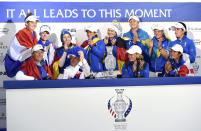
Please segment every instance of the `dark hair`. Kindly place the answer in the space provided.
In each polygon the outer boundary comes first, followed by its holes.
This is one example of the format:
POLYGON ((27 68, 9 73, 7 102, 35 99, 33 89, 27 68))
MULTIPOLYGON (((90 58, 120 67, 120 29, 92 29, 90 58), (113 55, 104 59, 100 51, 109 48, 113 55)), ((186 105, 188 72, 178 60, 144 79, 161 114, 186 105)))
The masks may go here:
POLYGON ((26 20, 29 16, 34 15, 30 12, 28 12, 24 20, 25 22, 26 20))
POLYGON ((184 33, 185 37, 187 34, 187 29, 186 24, 182 22, 177 22, 183 25, 186 31, 184 33))
POLYGON ((179 52, 181 55, 179 59, 183 59, 183 54, 180 52, 179 52))

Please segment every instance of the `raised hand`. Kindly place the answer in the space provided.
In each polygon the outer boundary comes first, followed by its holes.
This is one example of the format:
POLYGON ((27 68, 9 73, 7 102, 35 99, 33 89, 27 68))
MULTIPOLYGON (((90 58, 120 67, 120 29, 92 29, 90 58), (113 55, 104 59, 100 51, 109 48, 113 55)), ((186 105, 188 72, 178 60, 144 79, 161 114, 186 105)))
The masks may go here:
POLYGON ((104 39, 104 42, 106 46, 108 43, 108 38, 107 35, 104 39))
POLYGON ((165 71, 168 75, 172 70, 172 66, 170 62, 171 61, 167 61, 165 65, 165 71))
POLYGON ((144 67, 145 61, 144 60, 140 60, 140 70, 143 70, 143 65, 144 67))
POLYGON ((116 43, 116 39, 113 39, 111 42, 113 47, 116 43))
POLYGON ((78 51, 78 55, 80 56, 80 61, 83 61, 84 57, 84 55, 83 51, 78 51))
POLYGON ((132 71, 135 72, 137 68, 137 61, 134 61, 134 62, 133 66, 132 71))

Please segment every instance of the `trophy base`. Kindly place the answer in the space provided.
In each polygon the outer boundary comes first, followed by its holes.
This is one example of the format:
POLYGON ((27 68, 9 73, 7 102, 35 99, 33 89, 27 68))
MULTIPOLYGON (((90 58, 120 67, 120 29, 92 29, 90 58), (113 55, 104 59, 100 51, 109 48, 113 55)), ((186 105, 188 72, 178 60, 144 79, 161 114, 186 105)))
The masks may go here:
POLYGON ((127 124, 129 123, 123 122, 117 122, 119 123, 115 123, 114 126, 114 130, 112 131, 127 131, 127 124))
POLYGON ((107 78, 116 78, 117 76, 114 71, 107 71, 107 78))
POLYGON ((114 75, 107 75, 107 78, 116 78, 116 76, 114 75))
POLYGON ((115 122, 126 122, 126 119, 115 119, 115 122))

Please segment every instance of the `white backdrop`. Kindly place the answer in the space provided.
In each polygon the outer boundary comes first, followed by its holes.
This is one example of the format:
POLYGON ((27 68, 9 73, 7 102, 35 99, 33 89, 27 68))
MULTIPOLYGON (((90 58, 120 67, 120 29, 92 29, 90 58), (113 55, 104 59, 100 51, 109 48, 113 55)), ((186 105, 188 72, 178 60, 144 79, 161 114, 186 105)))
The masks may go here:
POLYGON ((201 119, 201 85, 183 85, 177 86, 158 86, 114 87, 104 87, 76 88, 32 89, 9 89, 6 91, 7 105, 7 130, 10 131, 83 131, 114 131, 114 124, 118 124, 111 115, 107 107, 109 99, 116 95, 115 89, 124 89, 123 95, 129 97, 133 104, 132 110, 126 118, 127 127, 126 128, 127 131, 200 131, 201 129, 200 123, 201 119))

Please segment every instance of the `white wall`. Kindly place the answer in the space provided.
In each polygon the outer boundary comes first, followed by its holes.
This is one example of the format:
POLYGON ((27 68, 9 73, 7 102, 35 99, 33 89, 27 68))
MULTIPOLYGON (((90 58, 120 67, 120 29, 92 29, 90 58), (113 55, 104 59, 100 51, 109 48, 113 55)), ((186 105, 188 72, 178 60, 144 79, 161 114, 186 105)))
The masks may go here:
POLYGON ((177 86, 144 86, 128 87, 107 87, 73 88, 43 89, 17 89, 7 90, 6 94, 7 102, 7 127, 8 131, 85 131, 114 131, 114 124, 118 124, 108 111, 107 106, 109 99, 116 95, 115 89, 124 89, 123 96, 129 97, 133 103, 133 107, 130 113, 126 119, 127 127, 126 126, 127 131, 200 131, 201 129, 200 123, 201 119, 201 85, 181 85, 177 86))

